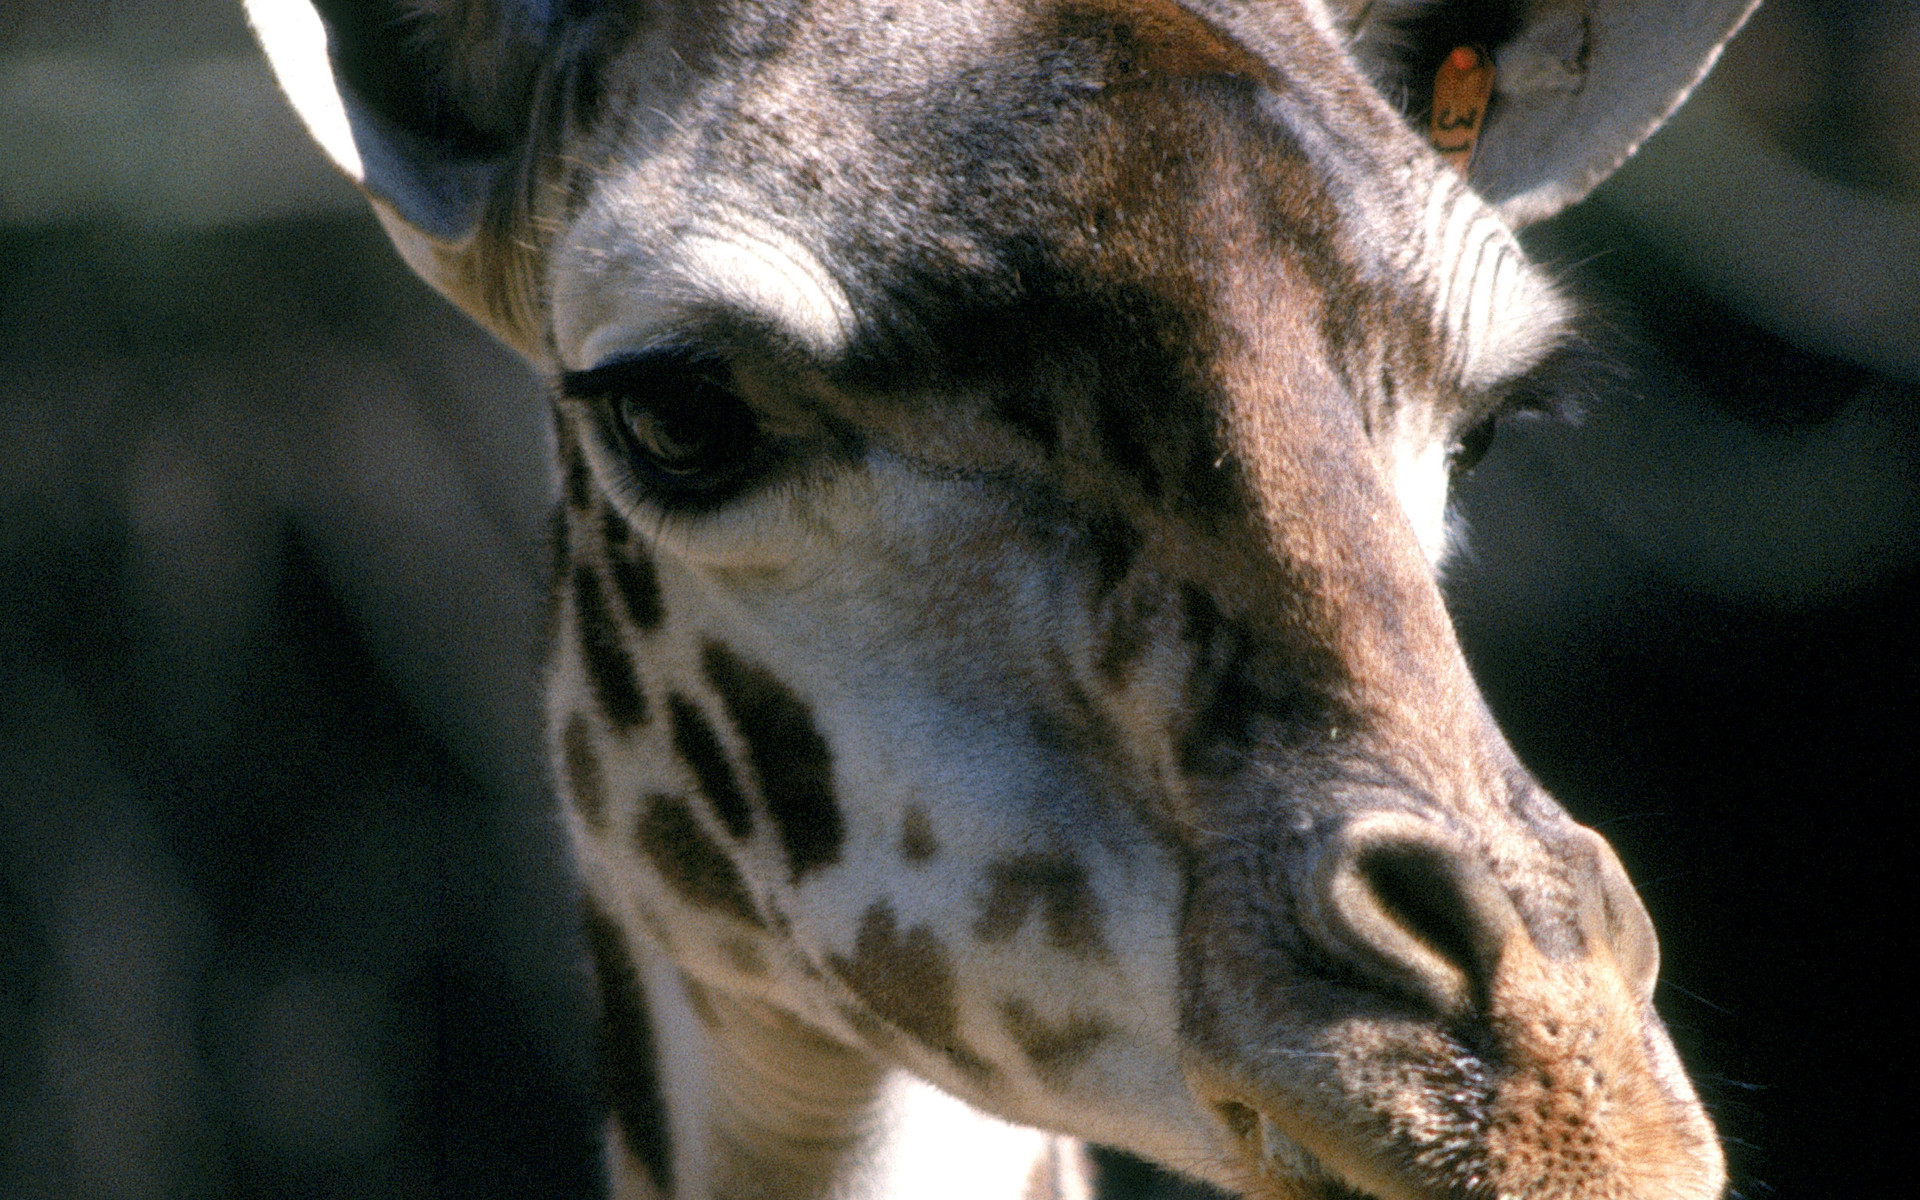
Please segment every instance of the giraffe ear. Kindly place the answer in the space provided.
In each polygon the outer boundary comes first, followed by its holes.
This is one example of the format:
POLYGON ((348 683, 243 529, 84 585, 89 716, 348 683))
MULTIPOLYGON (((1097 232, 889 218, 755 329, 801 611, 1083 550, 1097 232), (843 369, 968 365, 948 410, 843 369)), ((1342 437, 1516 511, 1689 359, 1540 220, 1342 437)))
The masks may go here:
POLYGON ((343 171, 407 225, 441 242, 457 242, 473 231, 524 137, 531 91, 552 23, 542 0, 245 0, 250 22, 284 91, 318 143, 343 171))
POLYGON ((1424 132, 1432 109, 1435 76, 1451 51, 1463 45, 1489 50, 1494 64, 1492 100, 1466 177, 1516 226, 1538 221, 1580 199, 1622 163, 1685 98, 1759 0, 1431 0, 1393 3, 1335 0, 1354 26, 1356 54, 1424 132))
POLYGON ((438 290, 522 354, 536 355, 537 341, 528 329, 525 273, 498 237, 488 237, 488 215, 511 200, 506 188, 518 177, 529 128, 535 82, 555 38, 554 0, 245 0, 250 22, 285 93, 325 153, 366 192, 386 231, 408 264, 438 290))

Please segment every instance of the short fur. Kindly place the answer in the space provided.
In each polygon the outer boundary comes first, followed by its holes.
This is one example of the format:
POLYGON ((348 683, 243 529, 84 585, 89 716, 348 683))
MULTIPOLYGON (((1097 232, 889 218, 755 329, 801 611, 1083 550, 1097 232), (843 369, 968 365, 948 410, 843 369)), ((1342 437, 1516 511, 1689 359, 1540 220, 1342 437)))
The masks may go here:
MULTIPOLYGON (((1115 1144, 1248 1196, 1708 1200, 1722 1189, 1721 1151, 1650 1003, 1658 958, 1648 920, 1606 843, 1570 821, 1516 761, 1472 685, 1436 585, 1449 463, 1459 445, 1568 358, 1564 305, 1524 261, 1503 220, 1411 133, 1348 53, 1368 29, 1304 1, 976 0, 953 4, 721 3, 612 8, 327 4, 335 76, 377 207, 405 253, 440 289, 554 376, 559 476, 549 728, 603 1001, 610 1166, 622 1195, 739 1196, 1083 1195, 1076 1138, 1115 1144)), ((1527 15, 1513 5, 1415 13, 1400 5, 1374 59, 1491 18, 1503 38, 1527 15)))

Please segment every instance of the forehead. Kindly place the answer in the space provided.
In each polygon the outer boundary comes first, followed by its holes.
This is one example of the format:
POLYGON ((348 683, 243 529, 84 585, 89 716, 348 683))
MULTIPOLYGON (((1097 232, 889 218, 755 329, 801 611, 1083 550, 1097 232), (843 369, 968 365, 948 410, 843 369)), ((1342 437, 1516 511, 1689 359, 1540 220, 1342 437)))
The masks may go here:
POLYGON ((703 23, 639 31, 595 84, 603 98, 572 161, 571 201, 550 261, 556 351, 567 369, 744 327, 806 364, 847 372, 881 365, 895 386, 954 384, 1005 367, 1044 340, 1049 354, 1131 359, 1133 368, 1194 379, 1222 373, 1224 359, 1289 344, 1293 358, 1394 357, 1398 373, 1424 388, 1461 357, 1420 265, 1425 257, 1417 147, 1309 20, 1282 32, 1307 51, 1287 70, 1251 48, 1274 30, 1221 30, 1161 0, 1053 3, 756 8, 719 43, 703 23), (659 86, 662 71, 699 74, 702 86, 659 86))

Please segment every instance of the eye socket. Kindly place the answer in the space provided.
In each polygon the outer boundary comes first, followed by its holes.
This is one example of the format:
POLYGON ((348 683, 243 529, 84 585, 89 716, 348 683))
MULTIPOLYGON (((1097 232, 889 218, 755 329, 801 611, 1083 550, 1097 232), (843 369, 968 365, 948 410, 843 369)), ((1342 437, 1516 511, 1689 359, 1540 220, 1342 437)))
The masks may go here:
POLYGON ((1474 426, 1461 436, 1449 456, 1449 467, 1452 474, 1456 477, 1469 473, 1484 457, 1493 443, 1497 429, 1497 419, 1489 417, 1474 426))
POLYGON ((754 413, 735 390, 732 373, 724 362, 689 351, 669 350, 617 361, 585 372, 569 372, 562 377, 562 391, 570 397, 595 403, 636 484, 656 501, 670 506, 693 507, 717 504, 735 495, 768 465, 772 452, 754 413))

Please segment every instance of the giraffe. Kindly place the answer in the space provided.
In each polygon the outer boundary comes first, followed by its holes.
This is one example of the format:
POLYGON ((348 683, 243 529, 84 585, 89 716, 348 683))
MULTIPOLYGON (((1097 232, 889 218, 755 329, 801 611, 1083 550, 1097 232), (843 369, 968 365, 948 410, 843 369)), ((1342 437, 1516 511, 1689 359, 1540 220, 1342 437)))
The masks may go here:
POLYGON ((1508 412, 1557 404, 1586 363, 1571 308, 1521 252, 1511 230, 1578 199, 1674 108, 1745 14, 1746 0, 1689 4, 1159 0, 249 1, 257 36, 315 139, 360 186, 408 264, 550 379, 556 468, 547 724, 600 996, 609 1184, 622 1197, 1086 1196, 1085 1143, 1110 1144, 1247 1197, 1707 1200, 1725 1185, 1719 1143, 1653 1006, 1656 936, 1614 852, 1556 805, 1508 747, 1467 672, 1436 582, 1452 539, 1446 489, 1508 412), (1436 151, 1408 122, 1433 112, 1453 137, 1436 151))

